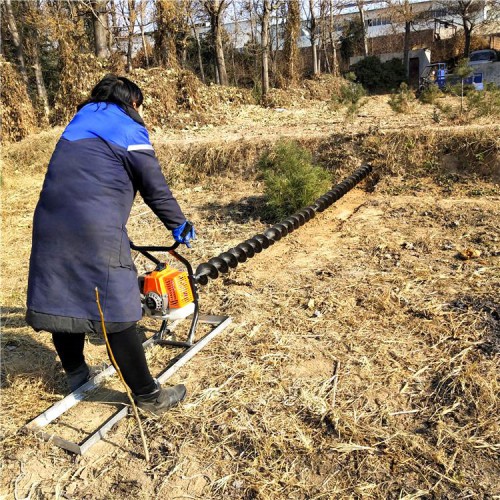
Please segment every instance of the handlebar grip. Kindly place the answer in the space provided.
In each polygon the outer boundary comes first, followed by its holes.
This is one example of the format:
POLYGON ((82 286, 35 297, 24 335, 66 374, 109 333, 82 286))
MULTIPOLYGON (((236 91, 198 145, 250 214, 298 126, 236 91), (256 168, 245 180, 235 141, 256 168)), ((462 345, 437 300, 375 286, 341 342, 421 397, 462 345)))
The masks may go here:
POLYGON ((180 236, 181 238, 185 238, 188 233, 192 230, 194 226, 193 225, 191 222, 186 220, 186 223, 184 228, 180 236))

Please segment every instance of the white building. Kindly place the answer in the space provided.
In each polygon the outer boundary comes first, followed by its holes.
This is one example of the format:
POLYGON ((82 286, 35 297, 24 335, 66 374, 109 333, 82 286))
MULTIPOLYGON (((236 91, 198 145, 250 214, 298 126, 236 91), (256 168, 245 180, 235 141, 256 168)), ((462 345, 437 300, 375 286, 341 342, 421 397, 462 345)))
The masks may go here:
MULTIPOLYGON (((413 12, 417 14, 411 28, 413 32, 433 30, 435 39, 446 39, 454 35, 461 25, 460 18, 449 13, 443 1, 427 0, 409 0, 413 12)), ((397 20, 396 9, 397 3, 392 2, 394 7, 389 7, 387 2, 364 0, 363 7, 367 37, 372 38, 397 34, 404 32, 404 23, 397 20)), ((260 25, 257 19, 252 20, 245 19, 225 23, 224 27, 236 49, 242 49, 256 38, 255 42, 260 43, 260 25)), ((334 23, 338 40, 346 23, 351 19, 359 19, 359 9, 357 3, 350 0, 346 0, 345 3, 337 3, 334 15, 334 23)), ((270 22, 271 40, 274 49, 281 49, 283 45, 284 19, 274 17, 270 22)), ((304 18, 298 43, 299 47, 311 47, 308 19, 304 18)), ((484 0, 482 7, 477 14, 476 24, 479 24, 487 20, 490 13, 489 0, 484 0)), ((206 34, 209 30, 209 23, 197 27, 199 34, 206 34)), ((402 4, 403 0, 398 0, 402 4)))

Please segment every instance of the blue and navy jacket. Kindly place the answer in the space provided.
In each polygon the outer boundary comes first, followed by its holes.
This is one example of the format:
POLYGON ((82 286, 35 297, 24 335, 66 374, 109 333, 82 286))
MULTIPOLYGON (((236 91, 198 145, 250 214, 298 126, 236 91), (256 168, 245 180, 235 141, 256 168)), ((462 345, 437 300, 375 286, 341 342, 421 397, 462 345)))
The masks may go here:
POLYGON ((99 322, 99 316, 95 296, 95 286, 99 289, 101 304, 106 322, 125 324, 141 319, 141 306, 136 269, 132 261, 126 226, 135 195, 138 190, 144 200, 169 230, 176 228, 186 220, 171 192, 162 173, 142 120, 137 113, 124 111, 120 106, 108 103, 91 103, 83 107, 68 125, 58 143, 51 159, 34 216, 32 249, 30 263, 27 304, 27 322, 37 330, 82 332, 89 331, 89 322, 99 322))

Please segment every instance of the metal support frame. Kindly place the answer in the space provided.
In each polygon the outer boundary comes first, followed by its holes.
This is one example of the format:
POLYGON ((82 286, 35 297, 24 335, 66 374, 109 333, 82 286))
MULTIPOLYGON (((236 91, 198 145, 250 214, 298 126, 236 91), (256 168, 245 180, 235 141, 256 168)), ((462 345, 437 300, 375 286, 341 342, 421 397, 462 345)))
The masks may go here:
MULTIPOLYGON (((79 443, 72 442, 54 434, 41 430, 85 398, 87 394, 97 388, 104 380, 115 373, 115 368, 111 365, 73 392, 49 408, 26 425, 26 429, 32 431, 45 440, 51 442, 57 446, 79 455, 83 455, 95 444, 103 438, 114 425, 128 415, 129 411, 128 405, 115 412, 110 418, 86 439, 79 443)), ((172 376, 219 334, 229 326, 232 320, 229 316, 199 315, 199 323, 213 325, 212 330, 173 359, 166 368, 157 378, 161 384, 172 376)), ((155 335, 143 343, 144 350, 154 345, 171 345, 171 341, 167 341, 155 335)), ((169 331, 173 331, 180 321, 170 324, 169 331)))

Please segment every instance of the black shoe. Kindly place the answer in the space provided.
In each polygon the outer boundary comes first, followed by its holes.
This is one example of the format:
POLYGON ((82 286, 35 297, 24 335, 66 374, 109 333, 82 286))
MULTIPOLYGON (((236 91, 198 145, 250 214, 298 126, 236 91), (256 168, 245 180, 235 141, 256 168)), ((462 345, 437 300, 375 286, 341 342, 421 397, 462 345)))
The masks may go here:
POLYGON ((161 415, 184 400, 186 393, 186 388, 182 383, 175 386, 166 388, 161 388, 159 382, 155 381, 157 385, 157 389, 149 394, 141 395, 134 395, 134 398, 138 407, 142 409, 150 412, 156 415, 161 415))
POLYGON ((79 388, 91 378, 91 372, 87 364, 84 361, 84 363, 77 368, 77 369, 70 372, 66 372, 67 382, 71 392, 73 392, 79 388))

